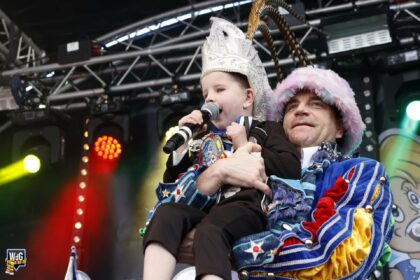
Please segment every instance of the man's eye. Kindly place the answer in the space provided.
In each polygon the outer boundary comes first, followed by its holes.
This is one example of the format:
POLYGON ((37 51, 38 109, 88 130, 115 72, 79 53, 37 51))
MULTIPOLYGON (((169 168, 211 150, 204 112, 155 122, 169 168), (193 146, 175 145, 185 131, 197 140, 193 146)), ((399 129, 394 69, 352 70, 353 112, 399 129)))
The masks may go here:
POLYGON ((322 108, 323 107, 323 103, 320 101, 315 101, 311 102, 311 105, 316 108, 322 108))
POLYGON ((287 104, 285 111, 286 112, 287 112, 297 107, 297 104, 293 103, 288 105, 287 104))

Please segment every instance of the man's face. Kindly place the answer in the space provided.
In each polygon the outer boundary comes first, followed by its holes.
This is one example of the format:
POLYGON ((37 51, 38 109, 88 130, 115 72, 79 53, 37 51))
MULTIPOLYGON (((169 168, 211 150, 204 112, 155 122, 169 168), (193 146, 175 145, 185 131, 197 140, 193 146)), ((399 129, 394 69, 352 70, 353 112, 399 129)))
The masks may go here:
POLYGON ((335 141, 343 136, 343 129, 341 124, 337 119, 333 107, 323 102, 316 94, 309 90, 304 89, 296 94, 288 103, 285 108, 284 114, 283 125, 286 134, 291 142, 299 148, 317 146, 325 141, 335 141))

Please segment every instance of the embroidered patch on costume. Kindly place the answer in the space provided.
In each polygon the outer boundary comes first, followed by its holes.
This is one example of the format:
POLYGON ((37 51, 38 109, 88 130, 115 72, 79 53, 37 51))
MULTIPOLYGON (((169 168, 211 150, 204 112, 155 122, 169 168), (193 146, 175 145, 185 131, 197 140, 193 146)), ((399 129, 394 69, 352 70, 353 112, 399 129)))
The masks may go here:
POLYGON ((204 137, 201 145, 198 157, 199 158, 199 162, 201 165, 209 167, 219 159, 221 158, 225 158, 226 156, 224 149, 222 138, 218 135, 216 135, 212 133, 210 133, 204 137))
POLYGON ((256 260, 259 254, 263 254, 265 252, 262 248, 264 241, 262 241, 259 243, 257 243, 252 240, 250 240, 250 248, 244 251, 253 255, 254 262, 256 260))
POLYGON ((185 196, 182 189, 182 186, 178 186, 174 191, 172 194, 175 196, 175 202, 178 202, 181 198, 185 198, 185 196))
POLYGON ((161 192, 163 197, 166 198, 170 196, 168 195, 172 194, 166 189, 163 189, 165 190, 161 190, 163 191, 161 192))

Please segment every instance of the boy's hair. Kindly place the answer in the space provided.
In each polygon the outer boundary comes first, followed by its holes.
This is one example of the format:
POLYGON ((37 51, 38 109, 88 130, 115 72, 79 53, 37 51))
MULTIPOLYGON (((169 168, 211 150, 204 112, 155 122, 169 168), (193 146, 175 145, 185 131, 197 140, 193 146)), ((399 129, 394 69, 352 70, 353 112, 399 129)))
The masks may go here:
POLYGON ((246 89, 251 88, 250 84, 247 77, 244 75, 240 73, 234 72, 225 72, 231 75, 234 80, 238 82, 241 86, 242 88, 246 89))

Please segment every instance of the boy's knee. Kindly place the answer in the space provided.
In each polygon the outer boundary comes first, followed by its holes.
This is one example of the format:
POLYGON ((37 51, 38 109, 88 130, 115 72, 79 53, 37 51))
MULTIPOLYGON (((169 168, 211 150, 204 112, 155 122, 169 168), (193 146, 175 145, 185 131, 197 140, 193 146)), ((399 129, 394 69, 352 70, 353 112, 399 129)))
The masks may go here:
POLYGON ((206 243, 206 240, 211 240, 219 238, 224 238, 226 234, 226 231, 221 227, 214 224, 208 223, 201 223, 197 225, 195 237, 202 240, 206 243))

